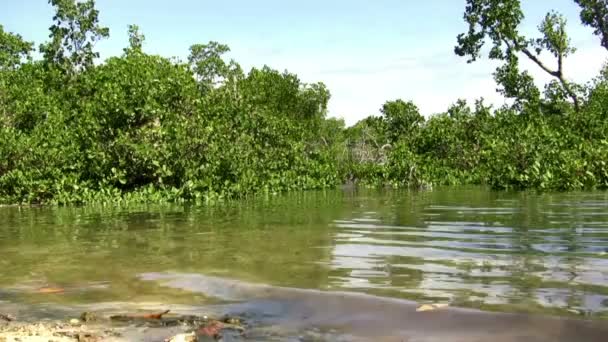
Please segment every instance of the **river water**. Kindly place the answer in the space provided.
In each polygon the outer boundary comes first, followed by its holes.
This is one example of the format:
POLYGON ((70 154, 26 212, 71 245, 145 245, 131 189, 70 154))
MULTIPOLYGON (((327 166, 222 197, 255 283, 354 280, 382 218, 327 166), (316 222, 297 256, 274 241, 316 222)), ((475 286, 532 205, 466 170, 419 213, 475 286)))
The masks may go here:
POLYGON ((193 289, 192 279, 208 277, 283 288, 362 293, 379 297, 424 302, 449 303, 451 307, 592 319, 608 319, 608 192, 547 194, 494 192, 478 188, 456 188, 425 192, 345 190, 300 193, 209 207, 173 206, 97 206, 78 208, 0 208, 0 301, 25 304, 49 303, 57 305, 76 305, 113 302, 160 303, 175 305, 210 304, 231 300, 230 287, 215 286, 211 288, 199 279, 193 289), (168 274, 188 280, 188 286, 169 286, 161 280, 168 274), (41 294, 34 290, 45 286, 66 289, 62 294, 41 294))

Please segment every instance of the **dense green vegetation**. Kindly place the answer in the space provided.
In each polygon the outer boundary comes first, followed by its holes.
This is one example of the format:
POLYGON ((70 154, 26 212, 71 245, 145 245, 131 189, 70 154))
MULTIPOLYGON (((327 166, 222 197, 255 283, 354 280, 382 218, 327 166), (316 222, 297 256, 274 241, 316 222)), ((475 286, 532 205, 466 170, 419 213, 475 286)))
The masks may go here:
MULTIPOLYGON (((567 36, 564 17, 551 11, 539 26, 540 38, 527 38, 518 31, 523 16, 519 0, 468 0, 464 18, 470 29, 458 36, 455 53, 475 61, 482 56, 484 43, 492 43, 487 57, 504 62, 494 73, 500 92, 514 101, 509 106, 493 109, 480 100, 471 107, 461 99, 444 112, 425 119, 413 103, 396 99, 383 104, 380 116, 372 116, 347 129, 342 121, 325 117, 330 94, 323 83, 305 84, 295 75, 265 66, 244 72, 237 62, 223 58, 229 47, 216 42, 192 45, 187 62, 148 54, 143 49, 145 38, 136 25, 128 27, 129 43, 122 55, 100 62, 93 43, 109 37, 109 30, 99 23, 94 1, 50 0, 56 11, 48 42, 39 45, 40 60, 32 59, 33 44, 0 27, 0 201, 7 203, 78 203, 112 200, 153 201, 206 201, 291 190, 332 187, 348 181, 379 185, 424 187, 430 184, 487 184, 497 188, 567 189, 608 188, 608 68, 587 85, 574 84, 567 79, 562 60, 574 51, 567 36), (519 58, 529 59, 555 79, 542 91, 536 87, 530 74, 519 70, 519 58), (541 60, 547 53, 556 59, 554 64, 541 60)), ((581 21, 592 28, 608 50, 608 6, 604 0, 574 0, 581 7, 581 21)))

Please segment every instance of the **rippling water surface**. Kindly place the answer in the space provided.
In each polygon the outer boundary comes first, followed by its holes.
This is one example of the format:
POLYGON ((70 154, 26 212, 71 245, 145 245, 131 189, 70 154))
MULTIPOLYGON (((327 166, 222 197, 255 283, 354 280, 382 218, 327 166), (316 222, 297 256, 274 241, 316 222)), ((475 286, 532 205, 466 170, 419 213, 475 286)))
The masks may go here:
POLYGON ((140 274, 154 272, 176 272, 220 276, 280 286, 328 290, 347 290, 424 301, 448 301, 455 306, 473 307, 487 310, 537 312, 561 315, 583 315, 608 318, 608 193, 533 194, 529 193, 498 193, 480 189, 442 189, 430 192, 394 192, 342 191, 296 194, 212 208, 165 206, 58 208, 0 208, 0 297, 26 302, 91 303, 105 301, 146 301, 184 303, 212 301, 202 295, 164 287, 159 284, 141 279, 140 274), (35 294, 35 288, 53 286, 65 288, 63 295, 35 294))

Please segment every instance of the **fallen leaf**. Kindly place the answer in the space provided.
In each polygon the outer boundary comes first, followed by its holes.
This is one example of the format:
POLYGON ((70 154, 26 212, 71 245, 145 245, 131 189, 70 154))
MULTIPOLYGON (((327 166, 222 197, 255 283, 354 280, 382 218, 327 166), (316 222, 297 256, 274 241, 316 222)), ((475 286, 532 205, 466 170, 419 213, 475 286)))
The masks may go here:
POLYGON ((416 310, 418 312, 431 311, 448 307, 450 305, 446 303, 436 303, 434 304, 423 304, 419 306, 416 310))
POLYGON ((167 314, 171 311, 170 310, 166 310, 166 311, 158 313, 148 314, 144 314, 140 316, 141 318, 148 319, 162 319, 162 316, 167 314))
POLYGON ((63 293, 65 290, 62 288, 48 287, 38 288, 37 292, 43 294, 50 294, 63 293))

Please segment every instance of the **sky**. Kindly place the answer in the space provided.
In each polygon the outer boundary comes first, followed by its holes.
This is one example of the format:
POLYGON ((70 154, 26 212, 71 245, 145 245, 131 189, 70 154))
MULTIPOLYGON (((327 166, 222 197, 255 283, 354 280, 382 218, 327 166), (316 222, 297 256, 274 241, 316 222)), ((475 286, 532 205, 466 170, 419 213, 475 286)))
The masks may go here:
MULTIPOLYGON (((236 60, 245 70, 265 65, 297 74, 304 83, 324 82, 332 94, 329 106, 329 116, 343 118, 349 126, 370 115, 378 115, 381 105, 388 100, 401 99, 414 102, 425 116, 444 111, 461 97, 471 102, 481 97, 487 102, 498 106, 506 102, 497 92, 492 73, 496 65, 486 59, 470 64, 453 53, 457 35, 467 29, 462 17, 466 0, 315 0, 297 1, 275 0, 170 0, 96 0, 101 24, 110 28, 110 39, 98 43, 96 47, 103 58, 121 54, 127 44, 127 25, 137 24, 146 37, 144 50, 149 53, 185 59, 192 44, 216 41, 229 45, 232 50, 227 56, 236 60)), ((547 11, 554 9, 567 16, 571 38, 578 51, 565 61, 566 76, 573 81, 587 82, 597 75, 608 55, 590 29, 580 24, 577 5, 571 0, 522 0, 525 17, 522 30, 532 36, 547 11)), ((52 23, 53 10, 46 0, 0 0, 0 23, 9 31, 21 34, 24 38, 38 44, 48 39, 48 28, 52 23)), ((524 68, 529 69, 541 86, 550 78, 531 63, 525 63, 524 68)), ((547 63, 553 65, 554 61, 546 55, 547 63)))

